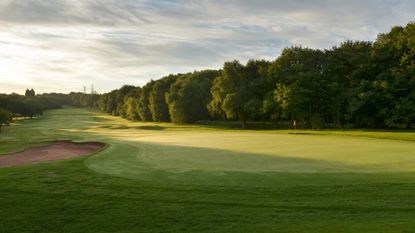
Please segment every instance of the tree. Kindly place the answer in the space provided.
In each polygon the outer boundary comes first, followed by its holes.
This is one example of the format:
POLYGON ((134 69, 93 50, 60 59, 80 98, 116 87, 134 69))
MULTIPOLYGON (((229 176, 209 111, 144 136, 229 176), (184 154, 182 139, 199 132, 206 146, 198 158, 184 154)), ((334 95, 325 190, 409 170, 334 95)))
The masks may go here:
POLYGON ((119 115, 124 118, 126 117, 126 110, 125 112, 124 106, 125 96, 136 87, 129 85, 123 85, 115 94, 115 103, 116 107, 113 115, 119 115))
POLYGON ((244 110, 244 106, 248 90, 246 80, 244 76, 244 66, 240 62, 235 60, 235 61, 225 63, 222 72, 221 76, 215 79, 211 92, 212 92, 212 100, 209 104, 209 110, 212 116, 221 116, 227 119, 235 120, 239 120, 242 122, 242 126, 245 127, 248 116, 244 110))
POLYGON ((136 87, 128 93, 125 97, 125 102, 123 107, 125 112, 125 117, 130 120, 141 120, 139 113, 139 106, 138 104, 139 98, 141 91, 141 87, 136 87))
POLYGON ((118 115, 117 108, 117 104, 116 99, 118 90, 114 90, 101 96, 99 102, 99 108, 103 111, 109 114, 116 115, 118 115))
POLYGON ((169 109, 165 98, 166 94, 170 88, 170 87, 180 75, 170 75, 163 78, 154 82, 154 83, 149 94, 149 109, 151 113, 153 121, 160 122, 166 122, 170 121, 169 109))
POLYGON ((248 92, 244 106, 244 110, 248 116, 250 120, 261 120, 264 122, 270 119, 270 116, 266 114, 262 111, 263 106, 263 102, 269 92, 272 91, 274 85, 268 74, 268 70, 270 65, 270 62, 263 60, 249 60, 245 66, 246 80, 247 84, 248 92))
POLYGON ((202 120, 208 120, 210 117, 207 108, 208 103, 211 101, 211 95, 210 91, 214 78, 218 76, 220 72, 212 70, 205 70, 203 71, 190 73, 180 76, 170 88, 169 92, 166 95, 166 101, 168 105, 170 117, 172 122, 180 124, 189 123, 193 123, 202 120))
POLYGON ((287 87, 283 84, 277 83, 275 89, 274 89, 266 94, 263 100, 261 111, 262 115, 268 116, 268 118, 274 122, 274 127, 278 127, 277 126, 278 121, 282 119, 282 118, 287 119, 289 115, 288 106, 288 91, 287 87))
POLYGON ((306 73, 297 76, 297 81, 288 86, 287 105, 288 110, 293 116, 293 120, 301 121, 309 128, 319 128, 323 126, 321 124, 317 126, 314 122, 317 122, 315 119, 320 118, 318 121, 320 123, 325 121, 322 117, 324 113, 324 101, 327 99, 325 95, 325 90, 326 86, 324 83, 324 81, 319 74, 311 73, 306 73))
POLYGON ((395 127, 401 124, 405 127, 409 129, 412 128, 412 124, 415 120, 415 102, 414 100, 407 97, 408 98, 403 98, 396 102, 395 105, 391 111, 391 116, 386 121, 386 125, 390 127, 395 127))
POLYGON ((246 126, 246 121, 249 119, 254 119, 260 116, 260 110, 262 106, 262 102, 267 89, 270 86, 267 82, 267 72, 269 63, 265 61, 260 61, 250 60, 245 66, 239 63, 239 61, 227 62, 224 65, 221 75, 215 79, 211 92, 212 92, 212 100, 209 104, 209 111, 214 116, 220 116, 232 120, 240 120, 244 129, 246 126))
POLYGON ((151 81, 142 87, 139 98, 138 99, 138 113, 142 121, 152 121, 152 116, 151 112, 149 108, 149 96, 152 89, 152 85, 154 85, 154 81, 152 79, 151 81))
POLYGON ((0 132, 1 134, 3 124, 9 124, 11 120, 12 116, 12 114, 8 111, 4 109, 0 108, 0 132))
POLYGON ((372 80, 374 76, 372 61, 372 55, 373 45, 371 42, 363 41, 347 41, 339 45, 334 47, 330 50, 326 51, 326 69, 324 74, 327 82, 327 91, 330 97, 330 100, 326 110, 328 116, 327 118, 333 123, 335 127, 342 125, 347 121, 355 120, 349 117, 354 113, 347 112, 347 110, 352 98, 354 98, 352 90, 360 85, 361 80, 372 80))
POLYGON ((103 112, 107 112, 108 114, 107 109, 107 105, 109 97, 109 95, 110 94, 106 93, 102 95, 101 95, 99 99, 98 105, 99 109, 103 112))
POLYGON ((284 114, 289 116, 293 128, 295 122, 300 121, 310 128, 313 128, 313 122, 318 122, 311 120, 319 118, 318 124, 325 120, 321 117, 326 113, 324 109, 328 104, 330 97, 326 96, 327 91, 326 89, 327 85, 324 74, 326 69, 325 54, 323 51, 299 47, 284 48, 282 55, 271 65, 269 70, 271 78, 277 83, 275 86, 281 90, 276 89, 276 97, 280 96, 284 100, 286 105, 284 111, 289 111, 284 114), (279 94, 278 91, 282 91, 285 93, 279 94))
POLYGON ((32 118, 43 114, 43 107, 40 102, 40 101, 34 98, 28 98, 23 101, 23 106, 24 106, 22 115, 26 117, 32 118))
POLYGON ((25 94, 26 97, 35 97, 35 91, 32 89, 28 90, 30 89, 26 89, 25 94))

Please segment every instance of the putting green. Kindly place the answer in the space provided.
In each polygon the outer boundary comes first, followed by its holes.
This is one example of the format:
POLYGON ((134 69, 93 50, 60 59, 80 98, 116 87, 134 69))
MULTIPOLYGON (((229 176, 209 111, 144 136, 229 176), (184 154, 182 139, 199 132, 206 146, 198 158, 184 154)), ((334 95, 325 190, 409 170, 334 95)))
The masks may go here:
MULTIPOLYGON (((128 139, 121 144, 115 143, 110 150, 91 157, 86 162, 87 166, 98 171, 111 174, 126 174, 130 177, 140 173, 138 166, 150 167, 157 169, 175 172, 183 172, 195 170, 214 171, 269 172, 398 172, 415 170, 415 143, 411 142, 364 138, 311 135, 313 136, 248 132, 206 132, 194 130, 190 132, 159 132, 148 135, 136 134, 132 131, 128 133, 124 132, 123 138, 128 139), (121 171, 116 171, 115 167, 119 167, 121 171)), ((121 142, 122 138, 114 136, 117 140, 121 142)))
POLYGON ((408 141, 402 141, 360 137, 329 135, 303 135, 283 134, 267 131, 238 131, 208 130, 201 128, 193 128, 186 130, 179 128, 160 130, 160 128, 144 130, 133 123, 124 122, 124 127, 97 128, 88 130, 93 134, 111 138, 113 143, 111 149, 87 159, 86 164, 89 168, 101 172, 121 176, 140 178, 144 169, 149 168, 178 173, 193 171, 238 172, 290 172, 294 173, 321 172, 409 172, 415 170, 415 143, 408 141))

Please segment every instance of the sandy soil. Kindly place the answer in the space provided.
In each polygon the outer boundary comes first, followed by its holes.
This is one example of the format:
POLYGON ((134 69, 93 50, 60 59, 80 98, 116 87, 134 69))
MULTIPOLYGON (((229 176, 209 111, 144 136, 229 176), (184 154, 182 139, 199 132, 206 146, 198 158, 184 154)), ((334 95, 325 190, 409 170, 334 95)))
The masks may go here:
POLYGON ((0 167, 8 167, 12 166, 28 164, 39 163, 46 161, 58 160, 62 160, 91 154, 99 150, 105 146, 105 143, 95 142, 81 142, 59 141, 55 141, 45 146, 35 147, 24 150, 24 151, 7 155, 0 155, 0 167))

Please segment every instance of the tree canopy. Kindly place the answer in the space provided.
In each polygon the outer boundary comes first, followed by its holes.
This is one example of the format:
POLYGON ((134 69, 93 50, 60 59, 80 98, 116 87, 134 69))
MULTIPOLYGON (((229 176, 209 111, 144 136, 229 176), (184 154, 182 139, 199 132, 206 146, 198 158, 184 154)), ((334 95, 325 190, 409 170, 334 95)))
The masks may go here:
POLYGON ((12 114, 8 110, 0 108, 0 134, 2 129, 3 124, 9 124, 12 118, 12 114))
MULTIPOLYGON (((181 124, 214 119, 240 121, 245 128, 246 121, 272 121, 276 125, 282 121, 288 122, 291 127, 313 128, 356 127, 371 128, 409 128, 413 126, 415 118, 415 23, 410 23, 404 27, 393 27, 389 33, 380 34, 375 42, 361 41, 346 41, 331 49, 323 50, 294 46, 285 48, 279 57, 272 62, 263 60, 251 60, 244 64, 236 60, 225 62, 221 70, 205 70, 185 74, 169 75, 159 80, 151 81, 142 87, 139 92, 128 97, 128 104, 123 105, 131 115, 126 118, 147 121, 170 121, 181 124)), ((107 96, 116 95, 114 91, 101 96, 100 102, 107 102, 107 96)), ((102 109, 109 113, 115 113, 110 110, 102 109)), ((118 104, 110 102, 110 106, 118 104)))

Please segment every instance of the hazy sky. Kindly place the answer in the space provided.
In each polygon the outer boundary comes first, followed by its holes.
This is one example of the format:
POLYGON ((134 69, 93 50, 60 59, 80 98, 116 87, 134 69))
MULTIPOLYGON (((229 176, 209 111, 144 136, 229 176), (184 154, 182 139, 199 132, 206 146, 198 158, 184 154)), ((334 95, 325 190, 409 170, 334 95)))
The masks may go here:
POLYGON ((124 84, 142 85, 151 79, 157 79, 170 73, 184 72, 207 68, 220 68, 224 61, 236 59, 243 61, 253 58, 275 59, 284 47, 292 45, 301 45, 314 48, 329 48, 347 39, 360 40, 374 40, 379 32, 386 32, 394 25, 406 25, 409 21, 414 20, 415 0, 157 0, 0 0, 0 92, 5 93, 15 92, 23 93, 26 88, 33 88, 38 92, 59 92, 82 91, 83 87, 93 84, 98 92, 104 92, 117 88, 124 84))

